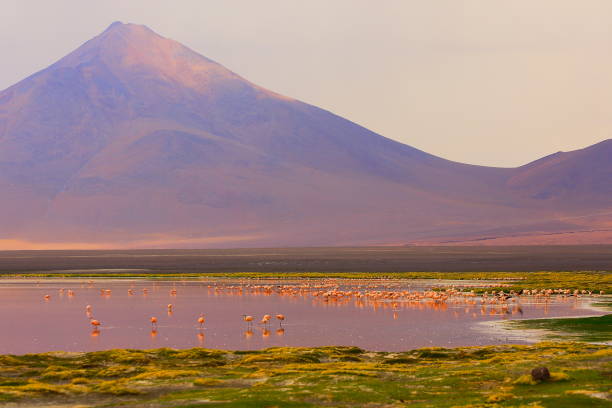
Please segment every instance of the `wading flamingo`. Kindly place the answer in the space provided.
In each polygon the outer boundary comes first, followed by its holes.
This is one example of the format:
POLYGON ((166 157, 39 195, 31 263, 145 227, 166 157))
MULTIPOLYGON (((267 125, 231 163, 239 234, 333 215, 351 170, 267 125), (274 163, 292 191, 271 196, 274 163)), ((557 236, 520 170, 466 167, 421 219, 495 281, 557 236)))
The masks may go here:
POLYGON ((247 324, 247 327, 249 327, 251 326, 253 321, 253 317, 249 315, 243 315, 243 322, 244 320, 247 324))
POLYGON ((200 328, 202 328, 205 322, 205 319, 204 314, 201 313, 199 318, 197 319, 199 320, 197 320, 200 325, 200 328))

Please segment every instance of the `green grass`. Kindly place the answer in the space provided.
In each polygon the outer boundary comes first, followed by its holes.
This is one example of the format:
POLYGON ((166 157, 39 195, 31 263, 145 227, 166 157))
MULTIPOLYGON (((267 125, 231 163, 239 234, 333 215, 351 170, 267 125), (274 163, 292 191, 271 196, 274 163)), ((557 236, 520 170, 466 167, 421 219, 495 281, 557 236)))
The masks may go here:
POLYGON ((295 279, 319 279, 323 278, 344 279, 432 279, 455 280, 492 280, 511 287, 501 287, 494 283, 475 291, 491 290, 491 288, 508 290, 557 288, 568 289, 588 290, 596 292, 603 291, 608 294, 612 292, 612 273, 606 272, 586 271, 582 272, 409 272, 387 273, 347 273, 343 272, 335 273, 321 273, 317 272, 299 273, 248 273, 244 272, 226 273, 177 274, 173 273, 166 274, 152 273, 49 273, 27 274, 8 274, 2 276, 9 277, 59 278, 135 278, 158 279, 201 279, 212 278, 233 279, 238 278, 264 280, 295 279))
POLYGON ((597 317, 575 318, 539 319, 529 320, 517 320, 510 322, 512 328, 519 329, 534 329, 545 330, 548 332, 545 337, 551 339, 571 339, 592 342, 608 342, 612 341, 612 314, 597 317))
POLYGON ((549 343, 526 346, 509 345, 447 349, 437 348, 421 349, 397 353, 369 352, 353 347, 285 348, 238 352, 200 349, 116 350, 87 353, 50 353, 20 356, 0 356, 0 403, 11 402, 22 406, 79 405, 94 407, 142 406, 153 407, 400 407, 609 407, 612 361, 612 347, 585 343, 549 343), (530 369, 546 365, 554 375, 551 381, 536 384, 529 380, 530 369))

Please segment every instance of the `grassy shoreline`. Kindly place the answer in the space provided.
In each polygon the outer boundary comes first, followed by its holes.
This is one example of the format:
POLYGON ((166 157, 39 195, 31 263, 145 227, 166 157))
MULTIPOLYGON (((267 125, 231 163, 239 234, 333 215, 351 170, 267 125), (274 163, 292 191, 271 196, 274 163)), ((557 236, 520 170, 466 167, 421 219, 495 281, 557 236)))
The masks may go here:
MULTIPOLYGON (((512 330, 528 330, 541 332, 540 339, 545 340, 583 341, 586 342, 612 344, 612 313, 603 315, 579 317, 542 318, 538 319, 514 320, 505 323, 508 328, 512 330)), ((595 302, 591 304, 597 310, 604 312, 610 312, 612 309, 612 300, 607 296, 603 301, 595 302)))
MULTIPOLYGON (((452 348, 427 348, 402 352, 370 352, 354 347, 282 348, 248 351, 234 351, 201 349, 113 350, 84 353, 57 352, 23 355, 0 355, 0 406, 21 407, 51 406, 112 407, 341 407, 366 406, 372 408, 422 407, 475 408, 515 407, 520 408, 609 407, 611 402, 612 364, 612 346, 579 342, 544 342, 530 345, 504 345, 452 348), (530 379, 530 370, 539 366, 547 366, 553 374, 552 381, 536 383, 530 379)), ((266 280, 291 279, 430 279, 499 281, 503 290, 562 288, 612 292, 612 274, 595 272, 469 273, 285 273, 141 274, 16 274, 11 278, 205 279, 209 278, 266 280)), ((590 341, 593 335, 609 335, 609 314, 603 322, 587 320, 592 318, 525 320, 519 323, 526 325, 546 325, 562 338, 567 336, 569 324, 574 326, 575 339, 590 341)), ((609 297, 601 297, 600 306, 609 306, 609 297)), ((491 286, 483 287, 476 291, 491 290, 491 286)))
POLYGON ((166 274, 160 273, 26 273, 0 274, 0 279, 5 278, 85 278, 92 279, 96 278, 151 279, 204 279, 208 278, 223 279, 254 279, 261 280, 304 279, 425 279, 493 281, 500 281, 500 286, 488 285, 484 288, 475 288, 476 293, 493 289, 502 290, 541 289, 556 288, 593 291, 595 293, 602 291, 607 294, 612 292, 612 272, 593 272, 585 271, 583 272, 407 272, 385 273, 342 272, 334 273, 313 272, 277 273, 273 272, 265 273, 238 272, 228 273, 187 273, 183 274, 171 273, 166 274))
POLYGON ((524 320, 514 320, 508 323, 511 329, 520 330, 524 329, 546 331, 542 338, 551 340, 555 339, 572 340, 590 342, 612 342, 612 313, 602 316, 571 318, 538 319, 524 320))
POLYGON ((456 348, 427 348, 397 353, 369 352, 353 347, 281 348, 253 351, 233 351, 198 349, 115 350, 86 353, 49 353, 18 356, 0 355, 0 403, 10 403, 15 406, 74 405, 93 407, 111 406, 184 407, 343 407, 361 406, 376 407, 605 407, 609 406, 612 347, 582 343, 548 343, 525 346, 512 345, 456 348), (528 375, 531 369, 543 365, 547 366, 553 374, 552 381, 535 384, 528 375))

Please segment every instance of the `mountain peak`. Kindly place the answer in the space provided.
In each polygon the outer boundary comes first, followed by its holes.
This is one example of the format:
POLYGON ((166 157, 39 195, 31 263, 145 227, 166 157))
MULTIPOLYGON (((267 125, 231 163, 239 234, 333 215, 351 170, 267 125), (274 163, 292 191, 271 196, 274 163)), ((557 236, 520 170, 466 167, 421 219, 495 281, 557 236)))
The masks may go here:
POLYGON ((58 68, 76 68, 90 66, 102 66, 117 76, 132 81, 154 81, 160 83, 169 83, 187 88, 200 93, 210 90, 210 85, 222 85, 228 81, 245 81, 222 66, 174 40, 163 37, 144 25, 116 21, 100 34, 90 40, 55 64, 58 68))
POLYGON ((108 26, 102 33, 99 37, 106 37, 110 35, 116 34, 120 35, 141 36, 143 37, 148 36, 160 38, 163 38, 148 27, 144 25, 137 24, 131 23, 124 23, 120 21, 115 21, 108 26))
MULTIPOLYGON (((106 30, 104 31, 106 32, 113 29, 116 29, 122 26, 126 25, 126 23, 124 23, 121 21, 117 20, 110 24, 106 30)), ((129 22, 128 24, 130 24, 129 22)))

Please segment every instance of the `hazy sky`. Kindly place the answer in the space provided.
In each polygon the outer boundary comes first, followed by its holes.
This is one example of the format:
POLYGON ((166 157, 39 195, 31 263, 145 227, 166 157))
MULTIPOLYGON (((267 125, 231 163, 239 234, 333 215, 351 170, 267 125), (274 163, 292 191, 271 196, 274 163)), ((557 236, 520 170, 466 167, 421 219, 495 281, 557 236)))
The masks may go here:
POLYGON ((115 20, 144 24, 164 36, 175 39, 262 86, 334 112, 384 135, 448 159, 476 164, 510 166, 519 165, 556 151, 580 148, 612 137, 612 1, 606 0, 380 0, 102 0, 0 0, 0 90, 50 64, 100 32, 115 20))

